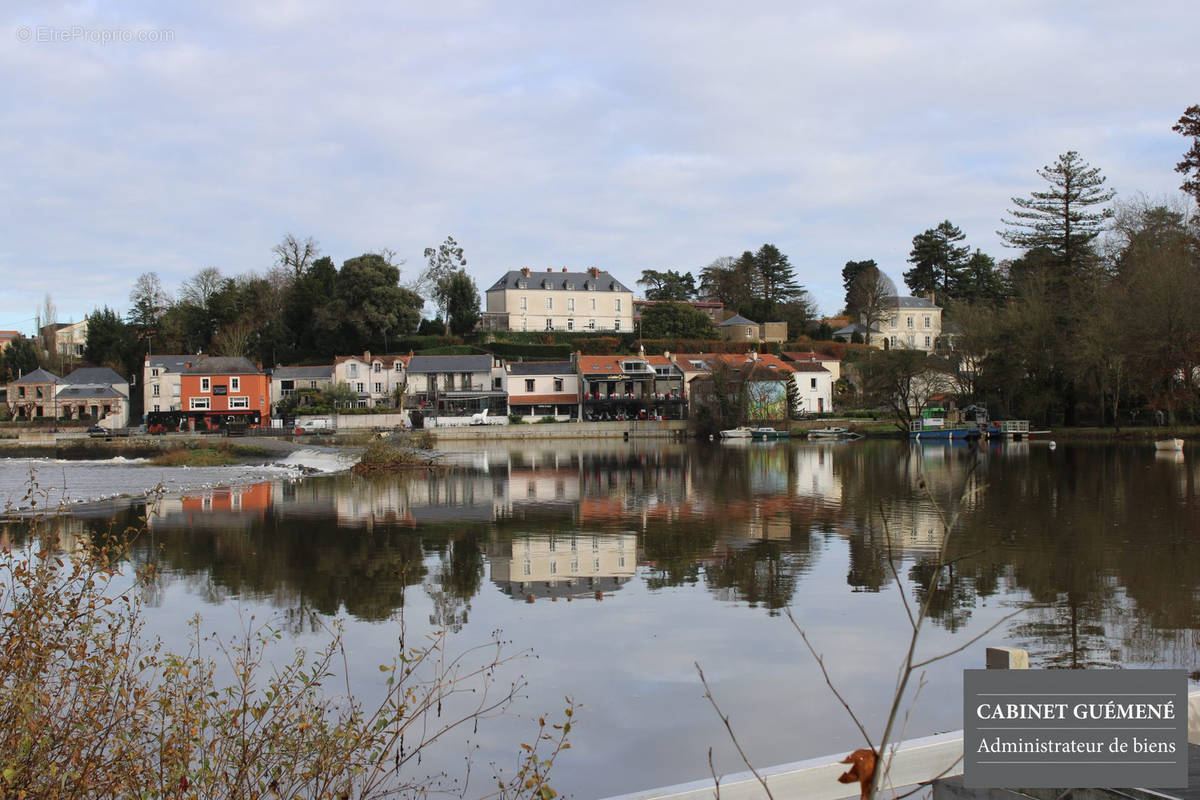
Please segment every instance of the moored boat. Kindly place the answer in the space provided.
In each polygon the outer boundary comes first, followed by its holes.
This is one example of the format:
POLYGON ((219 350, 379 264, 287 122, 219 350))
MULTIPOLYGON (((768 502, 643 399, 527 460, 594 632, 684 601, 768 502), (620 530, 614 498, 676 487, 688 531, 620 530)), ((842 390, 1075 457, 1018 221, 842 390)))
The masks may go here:
POLYGON ((1173 438, 1169 439, 1159 440, 1155 442, 1155 447, 1157 451, 1165 451, 1182 452, 1184 445, 1184 440, 1179 438, 1173 438))
POLYGON ((747 439, 752 438, 752 429, 746 426, 740 426, 734 429, 722 430, 719 435, 723 439, 747 439))
POLYGON ((790 437, 790 431, 786 430, 779 430, 769 427, 759 427, 753 429, 751 433, 754 440, 770 440, 785 439, 790 437))
POLYGON ((840 438, 848 436, 850 432, 847 428, 841 427, 828 426, 823 428, 809 430, 807 433, 808 438, 816 439, 821 438, 840 438))

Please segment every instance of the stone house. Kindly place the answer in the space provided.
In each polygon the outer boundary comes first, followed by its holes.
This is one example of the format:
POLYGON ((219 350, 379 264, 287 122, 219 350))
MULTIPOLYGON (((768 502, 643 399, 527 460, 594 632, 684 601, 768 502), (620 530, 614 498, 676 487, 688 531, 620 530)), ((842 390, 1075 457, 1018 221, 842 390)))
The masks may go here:
POLYGON ((633 292, 609 273, 595 268, 582 272, 570 272, 565 266, 560 273, 549 269, 544 273, 534 272, 528 268, 509 271, 486 291, 486 310, 481 324, 488 330, 533 331, 591 331, 606 330, 618 332, 633 330, 633 292))

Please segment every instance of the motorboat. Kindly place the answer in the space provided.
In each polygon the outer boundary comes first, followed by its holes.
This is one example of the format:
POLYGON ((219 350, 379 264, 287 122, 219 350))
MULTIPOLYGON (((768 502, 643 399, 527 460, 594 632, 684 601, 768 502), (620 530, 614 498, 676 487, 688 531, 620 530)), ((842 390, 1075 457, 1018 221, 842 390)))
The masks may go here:
POLYGON ((808 438, 812 439, 829 438, 844 438, 850 436, 850 431, 844 427, 827 426, 827 427, 809 430, 807 433, 808 438))
POLYGON ((774 440, 790 438, 790 430, 780 430, 770 427, 758 427, 751 430, 751 438, 755 440, 774 440))
POLYGON ((740 426, 736 428, 720 431, 720 437, 723 439, 748 439, 752 438, 753 429, 746 426, 740 426))
POLYGON ((1155 442, 1155 447, 1157 451, 1182 452, 1184 445, 1184 440, 1179 438, 1172 438, 1170 439, 1159 440, 1155 442))

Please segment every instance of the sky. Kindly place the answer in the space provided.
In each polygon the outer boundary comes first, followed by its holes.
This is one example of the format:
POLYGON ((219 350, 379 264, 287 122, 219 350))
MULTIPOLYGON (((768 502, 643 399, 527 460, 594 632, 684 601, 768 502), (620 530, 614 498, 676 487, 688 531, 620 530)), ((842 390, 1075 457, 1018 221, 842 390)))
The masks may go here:
POLYGON ((454 235, 482 292, 509 268, 605 268, 632 287, 644 268, 698 271, 715 259, 773 243, 786 253, 823 314, 842 307, 841 268, 847 260, 874 259, 900 286, 913 236, 947 218, 964 230, 968 244, 1001 259, 1014 256, 996 235, 1012 199, 1043 187, 1036 171, 1070 149, 1101 170, 1121 198, 1177 198, 1182 177, 1173 170, 1188 145, 1170 126, 1200 98, 1200 3, 1188 2, 843 2, 837 3, 559 2, 352 3, 258 0, 252 3, 43 2, 0 5, 0 328, 29 332, 48 292, 63 323, 106 305, 125 312, 136 276, 155 270, 170 291, 205 266, 233 275, 270 269, 273 247, 286 234, 315 238, 335 262, 388 247, 404 260, 402 281, 416 277, 424 250, 454 235))

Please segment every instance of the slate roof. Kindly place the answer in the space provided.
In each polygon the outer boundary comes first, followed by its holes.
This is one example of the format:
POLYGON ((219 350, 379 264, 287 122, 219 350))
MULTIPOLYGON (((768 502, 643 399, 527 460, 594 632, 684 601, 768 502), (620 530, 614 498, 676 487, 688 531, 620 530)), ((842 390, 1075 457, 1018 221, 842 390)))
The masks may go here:
POLYGON ((323 379, 333 379, 333 365, 324 366, 309 366, 277 367, 272 374, 273 380, 298 379, 316 380, 323 379))
POLYGON ((487 354, 480 355, 452 355, 412 356, 409 361, 408 372, 413 373, 459 372, 489 372, 492 367, 492 356, 487 354))
POLYGON ((510 375, 539 375, 566 374, 575 374, 575 364, 570 361, 531 361, 527 362, 511 362, 507 365, 510 375))
MULTIPOLYGON (((850 336, 854 333, 866 333, 867 329, 865 325, 857 322, 837 330, 833 332, 833 336, 844 335, 850 336)), ((878 334, 882 335, 882 331, 877 327, 873 327, 870 331, 873 335, 878 334)))
POLYGON ((73 384, 58 391, 56 397, 60 399, 82 399, 101 398, 124 399, 124 395, 113 389, 110 385, 94 384, 73 384))
POLYGON ((930 309, 939 308, 936 304, 924 297, 900 296, 892 298, 895 306, 903 308, 919 308, 930 309))
POLYGON ((735 314, 734 316, 718 324, 718 327, 741 325, 747 325, 756 326, 760 323, 754 322, 739 314, 735 314))
POLYGON ((169 372, 183 372, 186 368, 188 361, 194 361, 199 357, 185 354, 181 355, 166 354, 162 355, 149 355, 148 366, 164 369, 169 372))
POLYGON ((544 289, 543 282, 550 281, 550 290, 575 291, 589 291, 588 282, 594 282, 596 291, 610 291, 631 292, 631 290, 606 271, 600 271, 594 278, 590 272, 563 272, 559 271, 541 272, 532 269, 527 277, 519 270, 510 270, 486 291, 495 291, 507 289, 519 289, 518 280, 527 280, 527 289, 538 290, 544 289), (567 283, 571 283, 571 289, 567 288, 567 283))
POLYGON ((126 379, 108 367, 97 367, 95 368, 79 368, 64 377, 63 382, 70 384, 111 385, 129 383, 126 379))
POLYGON ((57 384, 62 382, 61 378, 43 369, 38 368, 11 382, 18 384, 57 384))
POLYGON ((185 374, 196 375, 226 375, 249 374, 261 374, 260 370, 245 357, 223 357, 205 356, 192 359, 192 367, 184 369, 185 374))

